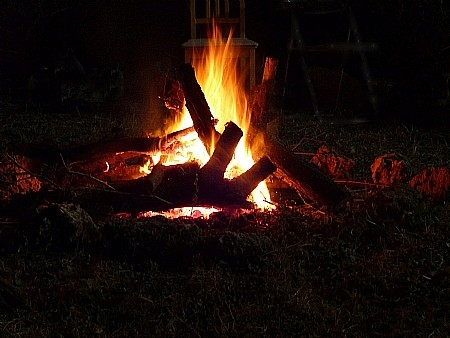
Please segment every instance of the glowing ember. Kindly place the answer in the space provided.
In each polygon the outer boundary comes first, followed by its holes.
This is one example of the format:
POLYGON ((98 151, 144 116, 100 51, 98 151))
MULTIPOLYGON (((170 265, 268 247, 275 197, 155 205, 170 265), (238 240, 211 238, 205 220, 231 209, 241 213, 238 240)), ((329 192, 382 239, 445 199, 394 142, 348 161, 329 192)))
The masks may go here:
POLYGON ((154 212, 150 211, 146 212, 140 214, 139 217, 150 217, 158 215, 162 215, 166 217, 171 219, 181 217, 204 218, 208 218, 213 213, 221 211, 215 208, 197 207, 185 207, 183 208, 174 208, 168 211, 164 212, 154 212))
MULTIPOLYGON (((218 121, 216 128, 218 132, 222 133, 227 122, 232 121, 242 129, 244 135, 237 146, 234 156, 225 173, 225 177, 230 179, 238 176, 249 169, 255 162, 252 157, 250 146, 245 142, 250 122, 250 116, 247 112, 247 99, 244 88, 245 74, 238 76, 237 67, 238 59, 237 54, 231 43, 231 32, 229 38, 224 40, 219 29, 215 26, 209 41, 209 46, 203 55, 194 57, 193 66, 195 70, 197 80, 200 85, 208 103, 212 114, 218 121)), ((198 135, 194 132, 180 139, 169 155, 155 154, 145 168, 141 168, 141 172, 149 173, 153 165, 159 162, 168 165, 183 163, 194 160, 202 166, 210 159, 198 135)), ((269 193, 265 182, 261 182, 248 198, 262 209, 270 209, 275 208, 270 202, 269 193)), ((192 120, 185 107, 181 119, 171 126, 167 132, 172 132, 192 126, 192 120)), ((211 209, 201 208, 201 212, 204 216, 218 210, 206 211, 211 209)), ((192 213, 192 208, 183 208, 185 213, 192 213)))

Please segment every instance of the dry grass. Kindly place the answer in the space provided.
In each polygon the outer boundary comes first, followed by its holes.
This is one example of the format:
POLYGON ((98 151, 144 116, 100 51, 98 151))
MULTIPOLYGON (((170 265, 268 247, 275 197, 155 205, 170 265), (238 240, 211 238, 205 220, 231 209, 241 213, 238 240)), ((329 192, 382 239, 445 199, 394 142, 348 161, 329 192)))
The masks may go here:
MULTIPOLYGON (((429 336, 444 337, 450 330, 450 268, 450 210, 447 202, 431 203, 414 191, 401 185, 388 189, 376 189, 364 184, 362 189, 351 191, 353 199, 332 214, 324 214, 306 207, 292 208, 286 207, 272 213, 254 213, 233 217, 220 214, 209 220, 151 218, 147 219, 115 218, 98 223, 101 236, 94 245, 83 245, 57 250, 30 242, 19 225, 10 224, 5 217, 1 218, 0 233, 2 252, 0 264, 0 331, 7 337, 44 337, 205 336, 429 336)), ((363 125, 333 126, 296 120, 287 120, 281 136, 283 142, 297 151, 314 153, 322 142, 339 153, 355 159, 356 166, 350 179, 360 182, 370 181, 370 164, 377 155, 394 152, 407 162, 410 176, 427 165, 450 165, 449 128, 426 128, 385 122, 363 125)), ((108 116, 45 115, 4 109, 2 113, 2 147, 9 141, 48 141, 51 137, 56 144, 87 142, 109 134, 122 123, 108 116)), ((41 227, 43 219, 30 217, 26 227, 41 227)), ((36 205, 23 205, 23 213, 31 216, 36 205)), ((46 224, 61 225, 47 218, 46 224)))

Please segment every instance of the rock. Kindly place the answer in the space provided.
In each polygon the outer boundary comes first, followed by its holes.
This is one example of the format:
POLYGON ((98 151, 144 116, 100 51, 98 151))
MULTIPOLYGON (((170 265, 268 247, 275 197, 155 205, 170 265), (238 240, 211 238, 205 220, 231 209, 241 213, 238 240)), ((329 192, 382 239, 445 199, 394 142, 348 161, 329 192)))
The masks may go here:
POLYGON ((78 205, 67 203, 61 204, 53 203, 48 206, 42 206, 38 208, 35 222, 30 228, 28 232, 29 242, 46 251, 60 252, 83 248, 91 248, 99 245, 101 237, 99 228, 88 213, 78 205))
POLYGON ((397 183, 404 182, 406 174, 406 170, 405 163, 397 158, 396 154, 384 154, 376 158, 371 166, 372 178, 374 183, 381 184, 388 186, 391 186, 397 183))
POLYGON ((450 169, 447 167, 431 167, 423 170, 416 175, 411 179, 409 183, 411 187, 417 190, 425 195, 433 201, 449 200, 450 192, 450 169))

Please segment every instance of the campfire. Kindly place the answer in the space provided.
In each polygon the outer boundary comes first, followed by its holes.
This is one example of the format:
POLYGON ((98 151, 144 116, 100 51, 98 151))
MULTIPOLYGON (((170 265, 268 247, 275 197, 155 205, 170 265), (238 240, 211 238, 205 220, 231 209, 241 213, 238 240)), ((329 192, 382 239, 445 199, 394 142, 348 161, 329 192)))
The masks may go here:
POLYGON ((168 107, 176 116, 172 125, 168 126, 164 136, 132 137, 119 137, 69 149, 58 149, 46 147, 16 147, 14 161, 23 170, 32 171, 19 160, 25 157, 35 167, 37 162, 53 171, 38 175, 46 178, 46 183, 51 185, 54 191, 67 190, 67 185, 74 194, 74 201, 87 208, 101 202, 115 213, 125 212, 134 214, 151 215, 158 212, 170 217, 186 215, 205 218, 212 212, 224 209, 243 210, 273 210, 276 206, 271 201, 267 182, 279 181, 296 191, 303 200, 318 208, 333 209, 346 199, 347 195, 334 181, 311 164, 302 160, 270 136, 264 125, 266 104, 274 79, 267 62, 263 79, 249 95, 244 91, 245 74, 238 74, 237 60, 229 40, 222 38, 220 31, 216 28, 213 33, 209 50, 196 64, 183 64, 177 69, 177 79, 166 78, 162 98, 168 107))
MULTIPOLYGON (((195 57, 196 62, 192 65, 195 71, 195 76, 203 92, 210 111, 205 110, 197 125, 192 121, 200 116, 191 117, 191 113, 182 102, 171 106, 174 99, 172 95, 179 96, 178 101, 185 98, 179 85, 167 79, 178 91, 168 95, 163 95, 166 102, 166 106, 178 112, 178 117, 168 129, 169 134, 183 130, 189 130, 177 140, 177 148, 170 154, 163 154, 160 150, 151 158, 141 170, 148 175, 157 163, 165 165, 175 165, 195 161, 202 167, 207 164, 216 149, 216 144, 227 127, 235 129, 237 145, 233 144, 226 144, 224 149, 232 155, 229 163, 222 164, 224 172, 218 174, 217 179, 233 180, 251 168, 255 163, 250 145, 247 138, 250 124, 250 112, 247 108, 247 94, 244 89, 245 79, 245 74, 238 74, 237 55, 231 43, 231 35, 224 40, 218 27, 214 27, 209 48, 201 57, 195 57), (197 133, 211 133, 211 135, 204 135, 202 140, 197 133), (214 124, 205 128, 203 123, 214 124), (242 135, 239 140, 240 128, 242 135)), ((266 184, 263 179, 248 196, 248 200, 254 203, 256 208, 265 209, 271 209, 275 207, 270 201, 270 195, 266 184)), ((182 214, 192 214, 192 208, 182 208, 175 211, 182 214)), ((196 209, 197 214, 208 214, 211 208, 196 209)), ((190 102, 193 115, 198 113, 195 108, 190 102)), ((183 72, 191 72, 187 67, 183 72)), ((219 145, 223 146, 224 141, 219 145)))

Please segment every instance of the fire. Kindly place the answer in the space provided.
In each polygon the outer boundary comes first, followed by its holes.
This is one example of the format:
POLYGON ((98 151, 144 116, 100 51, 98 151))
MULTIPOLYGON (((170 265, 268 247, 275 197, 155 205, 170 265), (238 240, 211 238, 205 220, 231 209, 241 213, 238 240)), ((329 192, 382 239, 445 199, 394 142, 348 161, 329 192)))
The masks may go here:
MULTIPOLYGON (((227 122, 232 121, 240 127, 244 134, 237 147, 234 156, 225 173, 225 177, 231 179, 248 170, 255 162, 251 153, 251 147, 246 142, 251 117, 247 110, 247 99, 245 89, 245 74, 238 74, 238 59, 237 54, 231 43, 231 32, 227 39, 223 39, 220 29, 214 25, 209 42, 209 48, 204 51, 204 55, 194 57, 193 66, 195 70, 197 80, 200 85, 208 103, 212 114, 217 121, 216 130, 222 134, 227 122)), ((209 155, 195 132, 193 132, 180 142, 180 148, 175 154, 168 157, 159 159, 157 154, 153 160, 155 164, 160 160, 164 164, 174 164, 181 163, 191 160, 195 160, 203 166, 209 159, 209 155)), ((266 183, 262 181, 249 197, 260 209, 272 209, 274 205, 270 204, 270 198, 266 183)), ((185 107, 180 121, 171 126, 169 132, 175 131, 189 127, 193 124, 190 116, 185 107)), ((147 173, 150 171, 142 169, 147 173)))
MULTIPOLYGON (((201 86, 211 110, 212 114, 219 122, 216 128, 219 132, 223 132, 226 122, 231 121, 235 122, 242 130, 244 135, 237 146, 234 157, 225 174, 225 178, 233 178, 246 171, 255 163, 251 153, 251 147, 246 142, 251 117, 247 110, 247 98, 245 94, 245 74, 238 74, 238 55, 231 43, 232 31, 229 35, 225 42, 220 30, 217 26, 213 26, 212 34, 209 40, 209 47, 201 57, 194 57, 194 61, 193 66, 196 71, 196 76, 198 81, 201 86)), ((261 182, 255 190, 251 193, 251 198, 256 205, 261 208, 268 208, 270 199, 268 190, 265 182, 261 182)))

